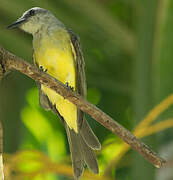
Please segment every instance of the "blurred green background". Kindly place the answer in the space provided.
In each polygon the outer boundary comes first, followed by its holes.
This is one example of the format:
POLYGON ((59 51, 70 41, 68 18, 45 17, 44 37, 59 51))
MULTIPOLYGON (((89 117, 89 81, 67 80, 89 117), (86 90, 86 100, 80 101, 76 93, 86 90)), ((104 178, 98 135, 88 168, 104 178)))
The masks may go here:
MULTIPOLYGON (((23 12, 32 7, 38 6, 49 10, 68 27, 72 29, 75 33, 79 35, 86 64, 86 71, 88 90, 88 94, 87 99, 96 105, 124 126, 130 130, 134 130, 137 124, 142 121, 149 111, 169 95, 173 92, 173 49, 173 1, 169 0, 56 0, 1 0, 0 5, 0 45, 13 53, 29 62, 32 62, 32 37, 18 30, 8 31, 6 26, 21 16, 23 12)), ((55 180, 64 180, 73 179, 69 154, 69 150, 64 128, 56 116, 50 112, 47 112, 40 108, 38 102, 38 91, 35 82, 24 75, 17 72, 12 72, 5 77, 1 82, 0 89, 0 119, 3 123, 4 137, 4 147, 5 173, 8 180, 14 179, 55 180)), ((123 144, 121 140, 88 116, 86 115, 88 120, 99 139, 103 144, 103 150, 98 152, 98 157, 100 169, 100 176, 95 176, 88 172, 84 175, 84 179, 92 180, 96 179, 139 180, 156 180, 154 179, 164 180, 173 179, 173 176, 166 177, 164 170, 162 174, 146 161, 137 153, 132 150, 124 154, 117 164, 112 160, 118 157, 122 150, 123 144)), ((154 133, 150 136, 142 139, 157 152, 162 148, 162 156, 166 158, 173 159, 170 153, 163 148, 171 144, 173 135, 172 128, 165 131, 154 133)), ((169 118, 171 123, 172 109, 168 108, 162 115, 157 118, 157 123, 169 118)), ((167 127, 171 127, 169 122, 167 127)))

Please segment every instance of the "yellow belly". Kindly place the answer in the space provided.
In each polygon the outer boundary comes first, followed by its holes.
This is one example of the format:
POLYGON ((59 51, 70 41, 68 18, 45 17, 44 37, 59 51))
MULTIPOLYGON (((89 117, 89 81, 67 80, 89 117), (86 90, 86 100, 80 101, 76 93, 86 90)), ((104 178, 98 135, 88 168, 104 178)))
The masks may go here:
MULTIPOLYGON (((51 43, 50 43, 48 39, 43 40, 45 41, 42 40, 41 48, 38 48, 34 49, 34 59, 36 63, 40 66, 43 66, 43 70, 47 69, 47 73, 64 83, 64 85, 67 81, 69 85, 74 88, 75 91, 76 87, 76 83, 75 62, 72 52, 70 45, 71 44, 62 44, 63 48, 59 48, 59 47, 51 43)), ((46 94, 53 105, 56 105, 56 107, 60 114, 64 119, 70 128, 75 130, 76 133, 77 131, 77 110, 76 106, 49 88, 46 87, 42 85, 41 87, 42 91, 46 94)))

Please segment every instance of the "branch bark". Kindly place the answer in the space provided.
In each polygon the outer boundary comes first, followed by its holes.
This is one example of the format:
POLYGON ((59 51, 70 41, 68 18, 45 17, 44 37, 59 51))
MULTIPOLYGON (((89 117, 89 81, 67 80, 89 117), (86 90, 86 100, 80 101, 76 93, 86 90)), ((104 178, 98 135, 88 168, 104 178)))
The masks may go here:
POLYGON ((98 122, 108 129, 113 133, 120 137, 121 139, 131 146, 132 150, 133 149, 142 155, 142 156, 156 167, 159 168, 163 166, 166 162, 165 160, 161 158, 146 145, 143 143, 138 139, 129 131, 114 120, 109 116, 94 105, 88 102, 85 98, 74 92, 68 88, 62 83, 54 78, 45 73, 40 71, 37 67, 26 62, 20 58, 12 54, 0 46, 0 74, 5 74, 5 72, 7 72, 11 70, 16 70, 26 75, 36 81, 52 89, 66 99, 67 99, 74 104, 83 111, 88 114, 98 122))

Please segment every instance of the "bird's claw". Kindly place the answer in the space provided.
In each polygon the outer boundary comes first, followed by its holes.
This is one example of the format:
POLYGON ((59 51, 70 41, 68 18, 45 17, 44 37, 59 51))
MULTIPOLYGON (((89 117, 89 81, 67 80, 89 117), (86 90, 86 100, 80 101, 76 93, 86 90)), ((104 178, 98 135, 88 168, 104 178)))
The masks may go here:
POLYGON ((71 90, 74 91, 74 87, 70 86, 68 82, 65 83, 66 87, 67 87, 71 90))
POLYGON ((45 72, 46 74, 47 70, 48 69, 44 69, 42 65, 40 65, 39 68, 41 72, 45 72))

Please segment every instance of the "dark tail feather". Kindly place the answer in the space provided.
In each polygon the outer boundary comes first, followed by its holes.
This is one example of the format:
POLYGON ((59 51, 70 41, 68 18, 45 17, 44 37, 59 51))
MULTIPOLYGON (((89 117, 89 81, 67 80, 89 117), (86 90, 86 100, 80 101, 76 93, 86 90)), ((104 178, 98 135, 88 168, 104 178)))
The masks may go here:
MULTIPOLYGON (((79 131, 79 133, 76 133, 66 125, 65 124, 69 143, 71 155, 73 168, 75 178, 77 179, 81 176, 83 172, 84 164, 86 163, 90 170, 94 173, 99 173, 99 170, 97 160, 95 154, 93 150, 93 144, 95 148, 97 143, 97 148, 98 146, 98 141, 95 136, 91 129, 90 130, 88 123, 87 125, 85 124, 88 130, 89 127, 89 129, 88 133, 91 133, 91 131, 93 135, 89 135, 84 141, 83 135, 80 133, 83 132, 83 131, 79 131), (91 145, 92 143, 92 148, 89 146, 86 140, 86 139, 90 142, 89 144, 91 145), (93 141, 91 140, 89 141, 89 137, 93 138, 94 136, 94 140, 93 141)), ((86 131, 84 131, 84 133, 85 134, 86 131)), ((100 143, 99 144, 100 146, 100 143)))
POLYGON ((74 176, 77 180, 82 175, 84 167, 84 160, 83 155, 81 150, 80 139, 79 134, 77 134, 66 125, 64 126, 66 126, 66 130, 69 144, 70 148, 71 156, 72 160, 72 164, 74 173, 74 176))
POLYGON ((94 153, 93 149, 90 148, 83 139, 81 135, 80 142, 81 140, 81 144, 83 155, 85 162, 89 168, 93 173, 97 174, 99 173, 99 169, 95 153, 94 153))
POLYGON ((99 150, 101 149, 101 145, 98 139, 93 132, 88 123, 84 118, 83 121, 81 128, 80 127, 80 131, 79 129, 81 135, 85 141, 87 145, 91 148, 95 150, 99 150))

